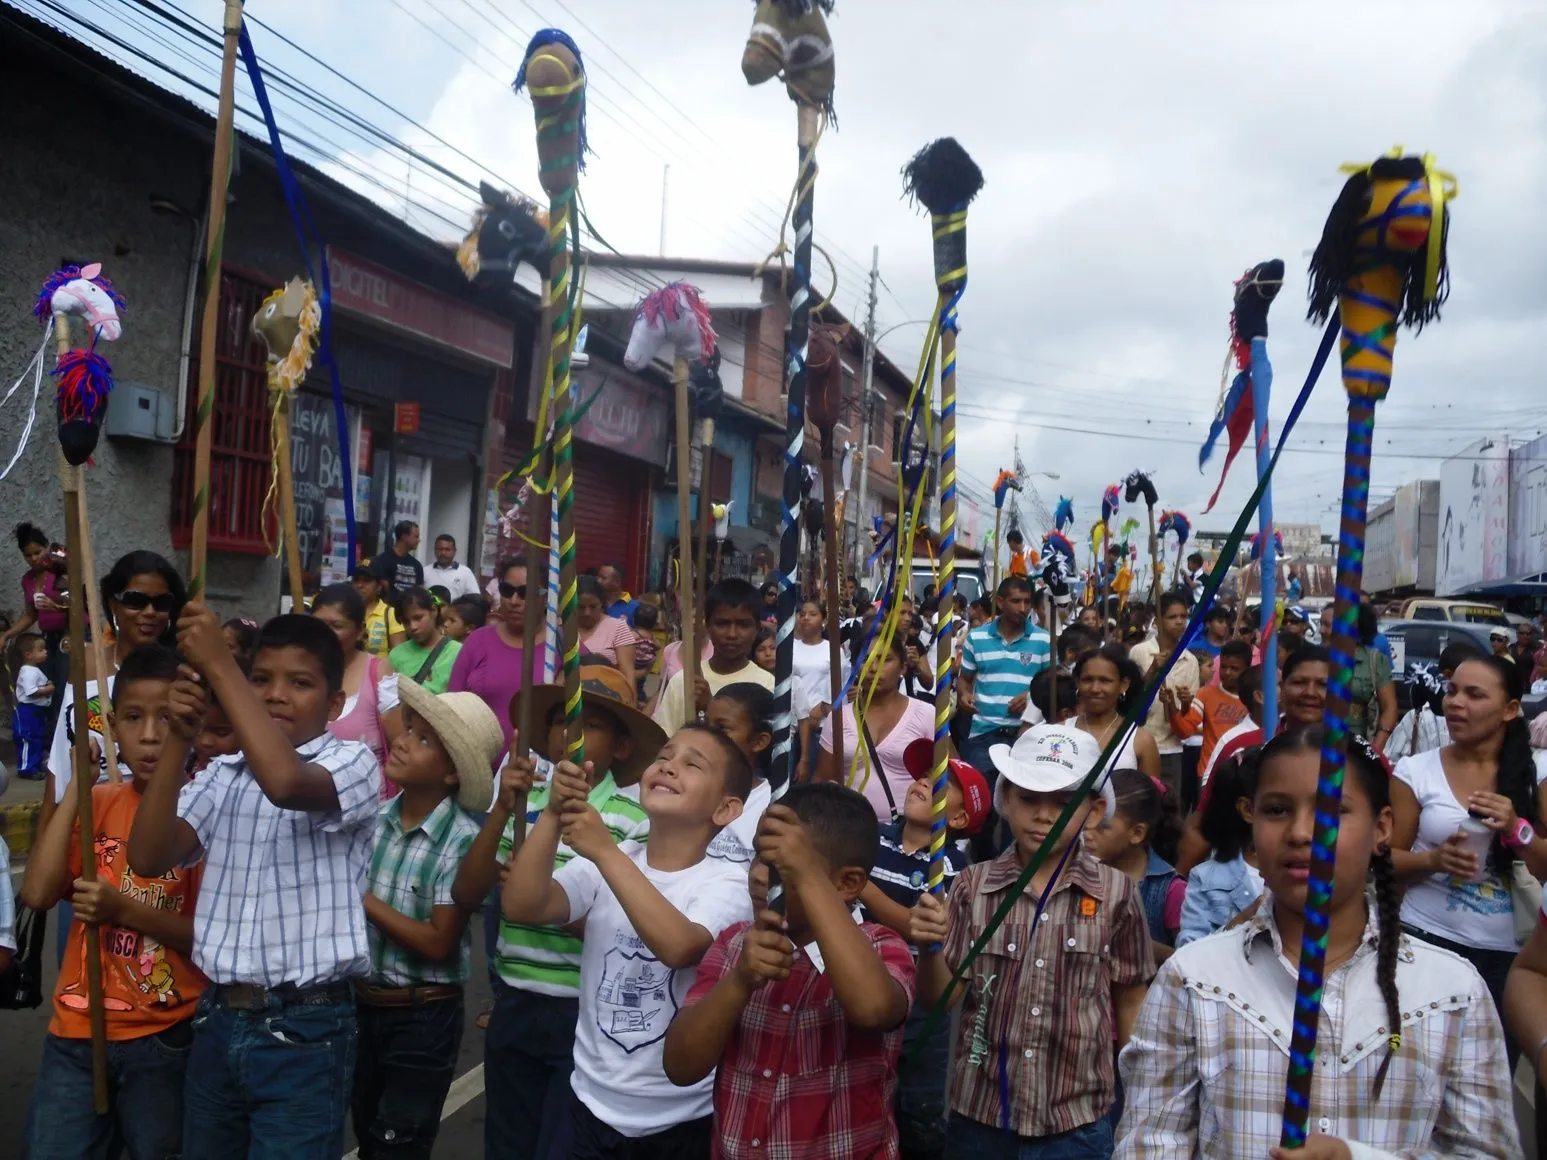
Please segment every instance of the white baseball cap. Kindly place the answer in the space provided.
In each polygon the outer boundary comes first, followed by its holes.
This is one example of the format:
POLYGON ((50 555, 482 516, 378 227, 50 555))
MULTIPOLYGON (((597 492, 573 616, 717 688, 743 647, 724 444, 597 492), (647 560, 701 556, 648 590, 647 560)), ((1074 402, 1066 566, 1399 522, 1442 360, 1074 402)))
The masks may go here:
MULTIPOLYGON (((989 747, 990 757, 1001 776, 996 787, 996 808, 1002 809, 1004 788, 1007 783, 1035 792, 1052 793, 1076 789, 1095 767, 1102 751, 1100 743, 1088 732, 1066 725, 1043 724, 1032 728, 1017 738, 1013 746, 1000 744, 989 747)), ((1108 816, 1115 811, 1115 795, 1105 771, 1095 790, 1103 798, 1108 816)))

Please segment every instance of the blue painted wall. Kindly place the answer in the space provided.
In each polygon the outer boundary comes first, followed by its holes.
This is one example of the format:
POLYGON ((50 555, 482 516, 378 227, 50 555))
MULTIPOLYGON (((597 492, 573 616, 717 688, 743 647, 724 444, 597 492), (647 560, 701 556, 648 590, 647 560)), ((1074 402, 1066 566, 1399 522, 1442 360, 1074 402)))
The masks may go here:
MULTIPOLYGON (((732 468, 731 498, 734 504, 731 516, 731 526, 745 528, 751 504, 753 472, 755 460, 755 435, 741 430, 732 430, 723 419, 717 425, 713 447, 715 451, 731 458, 732 468)), ((674 543, 678 537, 677 494, 674 490, 657 490, 654 496, 653 534, 650 549, 649 573, 651 588, 658 589, 664 585, 663 567, 668 545, 674 543)), ((689 500, 692 519, 696 519, 696 496, 689 500)))

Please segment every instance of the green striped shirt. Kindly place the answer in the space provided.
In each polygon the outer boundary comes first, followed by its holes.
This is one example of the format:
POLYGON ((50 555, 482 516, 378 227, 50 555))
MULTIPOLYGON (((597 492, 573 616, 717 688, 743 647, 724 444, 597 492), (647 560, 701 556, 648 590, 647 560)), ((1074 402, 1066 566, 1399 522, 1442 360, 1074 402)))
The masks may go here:
MULTIPOLYGON (((414 829, 404 832, 401 821, 401 796, 382 805, 367 880, 369 892, 409 919, 429 923, 434 907, 453 905, 452 886, 461 863, 479 832, 479 825, 458 806, 454 797, 444 798, 414 829)), ((371 964, 370 982, 380 986, 403 987, 436 984, 465 984, 470 977, 471 933, 465 927, 456 959, 432 964, 389 939, 374 923, 367 923, 371 964)))
MULTIPOLYGON (((575 998, 579 993, 581 940, 558 927, 540 927, 513 923, 502 918, 499 928, 495 970, 506 985, 541 994, 575 998)), ((610 771, 592 789, 587 801, 599 812, 615 842, 644 841, 649 831, 649 821, 638 801, 638 787, 618 788, 610 771)), ((528 829, 535 825, 549 799, 548 785, 535 786, 528 800, 526 823, 528 829)), ((514 817, 502 835, 497 856, 501 863, 509 862, 514 846, 514 817)), ((573 851, 561 840, 555 859, 555 872, 575 857, 573 851)))

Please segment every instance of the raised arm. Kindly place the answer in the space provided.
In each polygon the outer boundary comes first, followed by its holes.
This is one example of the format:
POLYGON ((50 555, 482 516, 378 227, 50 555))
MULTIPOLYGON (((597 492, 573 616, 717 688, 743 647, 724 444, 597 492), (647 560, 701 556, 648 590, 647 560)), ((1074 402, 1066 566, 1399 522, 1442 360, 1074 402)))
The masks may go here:
POLYGON ((486 820, 462 861, 452 888, 452 897, 457 905, 470 912, 478 908, 499 879, 502 865, 514 859, 524 841, 527 803, 535 768, 530 759, 518 754, 517 738, 513 733, 510 756, 501 772, 497 794, 486 820), (501 857, 504 830, 512 817, 516 819, 511 849, 501 857))
POLYGON ((195 671, 183 665, 169 693, 169 728, 154 771, 145 790, 129 836, 127 856, 131 870, 143 878, 158 878, 176 867, 187 863, 200 848, 200 840, 193 826, 178 814, 179 795, 187 780, 184 770, 192 739, 198 732, 207 706, 207 697, 195 671))
POLYGON ((782 932, 782 919, 771 911, 765 911, 755 926, 728 938, 729 930, 714 942, 701 961, 694 983, 667 1032, 663 1053, 664 1070, 671 1082, 679 1086, 693 1085, 708 1076, 720 1063, 750 998, 769 978, 786 978, 793 960, 791 942, 782 932))

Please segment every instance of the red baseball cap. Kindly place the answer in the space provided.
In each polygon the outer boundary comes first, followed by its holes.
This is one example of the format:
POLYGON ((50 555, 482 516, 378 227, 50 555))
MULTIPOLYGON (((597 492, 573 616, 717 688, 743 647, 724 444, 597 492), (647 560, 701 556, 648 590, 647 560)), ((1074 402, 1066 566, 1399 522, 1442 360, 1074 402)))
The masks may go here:
MULTIPOLYGON (((967 823, 960 833, 967 836, 977 833, 989 816, 992 800, 987 781, 977 769, 963 760, 953 757, 948 760, 949 773, 961 791, 967 823)), ((934 763, 934 741, 929 738, 918 738, 909 744, 904 750, 904 767, 914 780, 924 780, 932 775, 934 763)))

